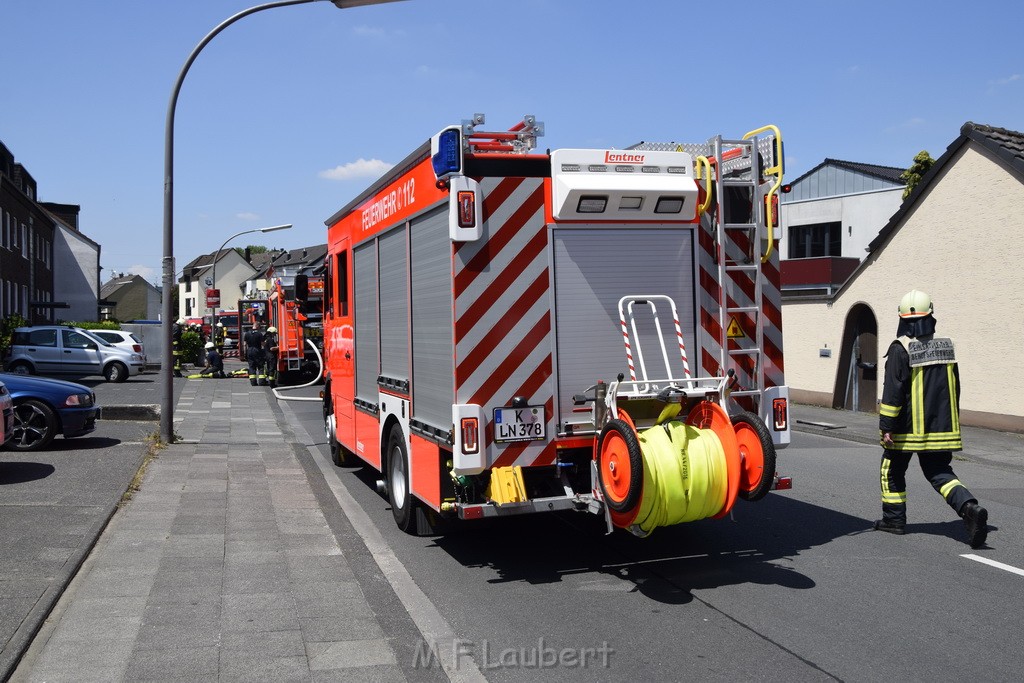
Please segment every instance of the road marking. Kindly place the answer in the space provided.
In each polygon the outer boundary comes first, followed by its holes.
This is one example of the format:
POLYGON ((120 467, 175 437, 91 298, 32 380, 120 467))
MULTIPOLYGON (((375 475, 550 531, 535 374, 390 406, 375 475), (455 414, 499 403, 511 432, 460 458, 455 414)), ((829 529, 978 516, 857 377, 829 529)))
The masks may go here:
POLYGON ((1022 576, 1024 576, 1024 569, 1022 569, 973 554, 963 554, 960 556, 972 560, 1022 576))
POLYGON ((486 678, 472 658, 443 656, 449 652, 456 653, 460 643, 466 642, 455 634, 454 629, 420 588, 394 553, 369 515, 351 495, 332 463, 324 457, 293 409, 286 404, 281 407, 295 419, 287 421, 297 437, 301 440, 322 474, 327 485, 355 530, 362 539, 376 563, 422 635, 425 645, 436 648, 437 660, 452 683, 486 683, 486 678))

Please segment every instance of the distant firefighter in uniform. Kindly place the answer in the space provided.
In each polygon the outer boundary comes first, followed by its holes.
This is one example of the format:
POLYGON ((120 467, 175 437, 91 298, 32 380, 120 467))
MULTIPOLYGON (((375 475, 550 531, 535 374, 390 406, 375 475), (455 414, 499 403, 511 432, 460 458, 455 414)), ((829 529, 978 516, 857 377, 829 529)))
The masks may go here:
POLYGON ((264 335, 260 329, 261 323, 256 319, 251 330, 247 331, 244 337, 246 359, 248 364, 248 377, 251 385, 256 387, 259 382, 259 377, 262 375, 265 384, 265 375, 262 367, 263 363, 263 343, 264 335))
POLYGON ((276 327, 269 325, 264 336, 263 346, 265 373, 269 386, 276 386, 277 382, 278 372, 279 340, 276 327))
POLYGON ((905 534, 907 500, 905 476, 912 454, 917 453, 922 472, 934 488, 964 521, 970 546, 977 549, 986 542, 988 513, 957 477, 951 467, 952 452, 963 450, 959 418, 960 381, 952 339, 934 337, 936 323, 930 296, 915 289, 904 296, 899 305, 898 338, 892 342, 886 355, 884 387, 880 409, 880 432, 883 451, 880 477, 881 483, 883 518, 875 522, 874 529, 896 534, 905 534))
POLYGON ((172 325, 172 344, 173 366, 173 377, 182 377, 181 356, 182 351, 181 346, 181 337, 184 331, 185 320, 180 318, 172 325))
POLYGON ((212 331, 214 347, 218 353, 223 357, 226 333, 224 325, 222 322, 217 322, 212 331))
POLYGON ((224 378, 226 376, 224 370, 223 358, 216 349, 213 342, 207 342, 204 347, 206 351, 206 364, 200 375, 204 377, 224 378))

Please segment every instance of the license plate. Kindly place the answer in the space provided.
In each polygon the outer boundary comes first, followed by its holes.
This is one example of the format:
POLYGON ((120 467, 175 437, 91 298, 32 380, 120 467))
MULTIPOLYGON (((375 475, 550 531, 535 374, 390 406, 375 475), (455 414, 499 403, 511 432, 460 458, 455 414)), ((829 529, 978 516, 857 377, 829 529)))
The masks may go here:
POLYGON ((542 440, 546 438, 546 422, 544 406, 529 406, 521 408, 494 408, 494 426, 495 442, 499 443, 519 441, 542 440))

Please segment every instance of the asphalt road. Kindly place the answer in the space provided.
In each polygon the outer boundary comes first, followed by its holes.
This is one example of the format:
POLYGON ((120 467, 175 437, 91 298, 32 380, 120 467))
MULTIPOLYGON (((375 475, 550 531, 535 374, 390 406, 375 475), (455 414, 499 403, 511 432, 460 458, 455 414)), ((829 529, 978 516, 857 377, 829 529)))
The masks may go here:
MULTIPOLYGON (((955 460, 956 473, 990 509, 989 547, 973 551, 964 543, 963 525, 913 466, 908 474, 910 514, 907 536, 899 537, 869 530, 879 511, 878 448, 827 437, 795 432, 793 444, 779 455, 779 471, 794 477, 794 490, 773 493, 758 503, 738 502, 731 519, 709 520, 658 530, 646 540, 618 531, 607 537, 599 520, 583 514, 513 518, 464 527, 442 536, 414 538, 397 531, 387 504, 373 489, 374 474, 360 468, 332 468, 324 443, 318 403, 289 403, 285 413, 304 427, 319 450, 318 467, 350 496, 431 606, 461 642, 461 652, 440 653, 472 663, 491 681, 524 680, 551 681, 628 680, 1017 680, 1024 661, 1019 641, 1019 616, 1024 609, 1023 577, 1011 570, 1024 567, 1024 469, 955 460), (543 652, 569 652, 574 665, 544 666, 543 652), (986 565, 974 558, 1002 563, 1005 567, 986 565)), ((403 599, 415 619, 416 601, 403 599)))
POLYGON ((100 419, 94 432, 74 439, 56 438, 46 450, 23 453, 0 449, 0 672, 17 657, 92 547, 142 463, 146 450, 145 437, 156 431, 156 423, 137 421, 111 421, 100 419))

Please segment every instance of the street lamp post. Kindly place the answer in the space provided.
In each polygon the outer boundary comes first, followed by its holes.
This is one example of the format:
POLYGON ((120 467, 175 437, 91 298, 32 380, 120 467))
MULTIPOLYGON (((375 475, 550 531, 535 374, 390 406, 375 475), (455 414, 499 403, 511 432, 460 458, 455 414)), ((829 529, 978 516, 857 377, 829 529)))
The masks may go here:
MULTIPOLYGON (((175 110, 178 96, 185 77, 192 64, 206 45, 223 30, 243 17, 266 9, 324 1, 320 0, 279 0, 248 8, 235 14, 222 22, 205 36, 190 53, 178 75, 172 90, 167 112, 165 128, 164 200, 163 211, 163 247, 162 270, 163 299, 161 309, 162 365, 161 372, 163 383, 161 403, 160 436, 165 443, 173 443, 173 386, 171 289, 174 285, 173 223, 173 139, 175 110)), ((393 2, 398 0, 327 0, 340 9, 393 2)))
MULTIPOLYGON (((214 254, 211 273, 211 289, 217 289, 216 271, 217 263, 221 253, 229 242, 242 235, 259 232, 264 233, 281 230, 289 229, 293 226, 290 224, 285 224, 271 227, 259 228, 242 231, 231 236, 226 239, 214 254)), ((211 306, 212 312, 211 326, 216 326, 216 320, 217 306, 211 306)))

